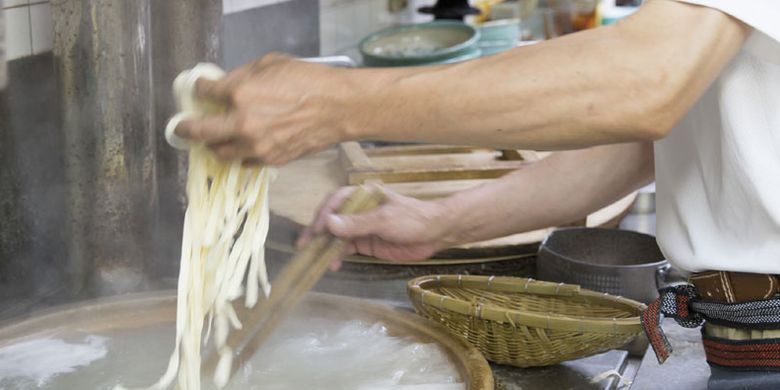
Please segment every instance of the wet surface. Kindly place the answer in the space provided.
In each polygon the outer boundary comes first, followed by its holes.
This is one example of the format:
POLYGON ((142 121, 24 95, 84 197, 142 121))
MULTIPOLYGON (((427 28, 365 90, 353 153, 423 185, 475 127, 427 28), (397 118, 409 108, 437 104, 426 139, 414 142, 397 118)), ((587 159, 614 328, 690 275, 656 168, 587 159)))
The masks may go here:
POLYGON ((663 383, 662 388, 673 390, 702 390, 707 389, 707 381, 709 377, 710 370, 706 362, 699 328, 692 329, 680 327, 672 319, 665 319, 663 326, 664 331, 674 349, 672 354, 663 365, 659 365, 652 349, 648 349, 641 364, 640 369, 635 378, 631 390, 654 390, 659 389, 659 380, 663 383))
POLYGON ((620 379, 616 376, 611 376, 592 384, 592 379, 612 369, 623 375, 629 365, 638 363, 639 361, 630 359, 627 351, 613 350, 601 354, 548 367, 523 369, 509 366, 492 365, 494 376, 498 389, 511 390, 555 389, 560 390, 589 390, 618 388, 620 379))

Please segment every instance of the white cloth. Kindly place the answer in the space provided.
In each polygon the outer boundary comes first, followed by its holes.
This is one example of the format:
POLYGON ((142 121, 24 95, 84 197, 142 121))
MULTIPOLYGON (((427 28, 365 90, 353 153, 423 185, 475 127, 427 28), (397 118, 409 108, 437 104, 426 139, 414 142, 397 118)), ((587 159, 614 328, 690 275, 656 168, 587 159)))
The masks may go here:
POLYGON ((656 143, 655 150, 657 193, 658 242, 668 259, 679 267, 690 271, 719 270, 780 274, 780 0, 678 0, 719 9, 753 27, 754 31, 736 57, 668 137, 656 143))

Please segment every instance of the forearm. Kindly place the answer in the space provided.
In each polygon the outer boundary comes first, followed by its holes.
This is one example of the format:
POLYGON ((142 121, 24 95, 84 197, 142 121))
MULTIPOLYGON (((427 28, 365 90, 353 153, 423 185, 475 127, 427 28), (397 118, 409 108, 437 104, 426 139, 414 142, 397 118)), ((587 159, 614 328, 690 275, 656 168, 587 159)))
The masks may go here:
POLYGON ((644 6, 636 16, 620 24, 587 31, 510 51, 506 53, 458 65, 387 70, 362 70, 354 73, 361 86, 355 88, 352 137, 400 141, 439 142, 509 148, 547 149, 568 149, 601 144, 652 140, 662 137, 698 98, 740 47, 749 30, 723 13, 709 9, 664 1, 654 1, 644 6))
POLYGON ((592 212, 610 204, 653 180, 653 143, 629 143, 603 146, 573 151, 557 152, 537 163, 482 186, 439 200, 446 211, 443 223, 451 227, 444 241, 452 245, 474 242, 567 223, 583 218, 592 212))

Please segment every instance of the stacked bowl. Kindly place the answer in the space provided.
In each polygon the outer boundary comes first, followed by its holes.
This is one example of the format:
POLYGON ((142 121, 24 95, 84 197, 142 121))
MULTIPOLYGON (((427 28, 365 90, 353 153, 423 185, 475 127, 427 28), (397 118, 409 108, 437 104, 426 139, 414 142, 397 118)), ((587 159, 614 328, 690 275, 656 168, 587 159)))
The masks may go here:
POLYGON ((480 39, 478 44, 483 56, 495 54, 508 50, 517 46, 520 39, 520 19, 500 19, 483 23, 479 28, 480 32, 480 39))

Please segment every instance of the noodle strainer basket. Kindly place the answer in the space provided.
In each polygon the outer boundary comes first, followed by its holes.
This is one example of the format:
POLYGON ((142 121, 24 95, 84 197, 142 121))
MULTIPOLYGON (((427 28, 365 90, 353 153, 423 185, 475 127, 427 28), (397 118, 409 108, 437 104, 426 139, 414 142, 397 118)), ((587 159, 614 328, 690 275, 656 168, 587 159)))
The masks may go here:
POLYGON ((408 283, 409 296, 418 314, 444 325, 453 335, 469 342, 478 348, 489 361, 520 367, 545 366, 588 356, 625 345, 642 333, 640 315, 646 305, 629 299, 583 289, 576 285, 539 281, 528 278, 455 275, 417 277, 408 283))

